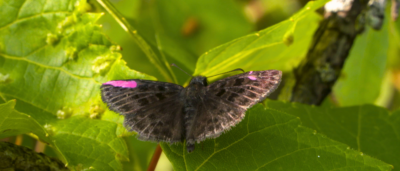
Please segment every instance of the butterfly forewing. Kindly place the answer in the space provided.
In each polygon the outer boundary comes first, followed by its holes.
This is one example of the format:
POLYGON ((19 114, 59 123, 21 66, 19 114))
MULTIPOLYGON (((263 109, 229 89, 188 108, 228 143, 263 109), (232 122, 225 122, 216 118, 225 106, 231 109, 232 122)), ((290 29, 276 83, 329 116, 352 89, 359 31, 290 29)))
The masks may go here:
POLYGON ((130 130, 138 132, 139 138, 144 140, 163 141, 177 142, 182 140, 182 104, 179 98, 179 94, 184 87, 175 84, 162 82, 143 80, 138 80, 118 80, 106 82, 101 87, 101 93, 103 101, 107 103, 110 109, 125 116, 124 125, 130 130))
POLYGON ((240 122, 244 117, 245 111, 250 107, 263 100, 272 92, 277 88, 280 82, 282 75, 281 71, 275 70, 268 70, 264 71, 253 71, 233 76, 223 79, 217 81, 208 86, 206 92, 205 97, 202 97, 203 101, 200 102, 197 113, 196 121, 190 131, 191 135, 187 135, 187 139, 192 136, 194 141, 201 141, 208 138, 218 137, 223 131, 228 130, 233 126, 240 122))
POLYGON ((140 109, 153 103, 159 102, 178 94, 178 93, 184 88, 178 85, 169 83, 145 80, 117 80, 104 83, 101 87, 101 93, 103 101, 107 103, 110 109, 114 111, 123 115, 131 114, 140 109))

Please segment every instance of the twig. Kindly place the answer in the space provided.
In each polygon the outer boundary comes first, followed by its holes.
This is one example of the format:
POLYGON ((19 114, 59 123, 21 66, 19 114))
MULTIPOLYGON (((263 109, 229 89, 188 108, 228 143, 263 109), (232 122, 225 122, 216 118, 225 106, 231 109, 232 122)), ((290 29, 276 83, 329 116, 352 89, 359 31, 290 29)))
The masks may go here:
POLYGON ((160 146, 160 144, 158 144, 155 151, 154 152, 153 156, 148 167, 147 171, 154 171, 156 167, 162 152, 162 150, 160 146))

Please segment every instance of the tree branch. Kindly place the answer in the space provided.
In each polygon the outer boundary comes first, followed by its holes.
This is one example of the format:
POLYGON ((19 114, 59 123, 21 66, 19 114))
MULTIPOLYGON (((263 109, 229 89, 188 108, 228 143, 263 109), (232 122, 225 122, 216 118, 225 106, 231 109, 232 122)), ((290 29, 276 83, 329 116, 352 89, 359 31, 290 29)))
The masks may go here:
POLYGON ((371 2, 364 0, 334 0, 329 2, 325 6, 325 16, 319 27, 313 37, 313 41, 305 59, 301 63, 294 71, 296 83, 292 91, 291 101, 311 104, 320 105, 328 94, 330 93, 334 84, 338 78, 355 39, 357 35, 363 31, 365 24, 369 25, 375 29, 380 29, 383 22, 384 4, 385 0, 371 0, 371 2))

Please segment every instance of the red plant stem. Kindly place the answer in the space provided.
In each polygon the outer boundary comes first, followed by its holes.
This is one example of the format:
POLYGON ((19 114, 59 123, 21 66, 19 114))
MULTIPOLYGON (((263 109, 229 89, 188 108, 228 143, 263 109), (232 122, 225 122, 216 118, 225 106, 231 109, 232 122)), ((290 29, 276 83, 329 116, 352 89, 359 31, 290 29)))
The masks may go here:
POLYGON ((148 167, 147 171, 154 171, 156 167, 162 152, 162 148, 161 150, 160 144, 158 144, 155 150, 152 158, 148 167))

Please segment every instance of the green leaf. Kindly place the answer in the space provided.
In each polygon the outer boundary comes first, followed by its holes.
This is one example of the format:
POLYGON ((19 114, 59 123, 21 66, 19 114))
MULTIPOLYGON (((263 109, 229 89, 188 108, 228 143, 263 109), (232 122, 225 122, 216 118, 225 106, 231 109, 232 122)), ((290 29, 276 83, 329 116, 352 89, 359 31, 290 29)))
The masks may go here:
MULTIPOLYGON (((154 21, 154 28, 155 32, 162 33, 174 40, 176 44, 194 54, 197 56, 214 47, 231 40, 249 33, 254 30, 254 26, 245 16, 239 3, 234 1, 228 1, 224 2, 211 0, 205 0, 201 1, 193 0, 173 0, 171 1, 155 1, 150 7, 152 10, 150 15, 154 21), (188 28, 185 32, 185 25, 192 25, 192 29, 188 28)), ((164 46, 171 48, 171 52, 178 51, 179 48, 173 47, 174 44, 164 44, 164 46)), ((185 60, 181 57, 173 55, 180 60, 185 60)), ((148 20, 141 19, 141 22, 145 22, 149 23, 148 20)))
MULTIPOLYGON (((333 91, 338 102, 342 106, 348 106, 364 104, 368 103, 373 104, 377 99, 379 95, 381 86, 386 69, 388 52, 389 33, 388 32, 388 19, 385 19, 383 27, 378 32, 370 28, 366 29, 365 32, 358 36, 355 41, 343 68, 341 75, 333 88, 333 91)), ((388 12, 385 15, 390 16, 388 12)))
MULTIPOLYGON (((215 139, 210 139, 200 144, 196 144, 196 148, 194 152, 189 154, 186 151, 185 146, 181 144, 173 145, 162 144, 163 150, 174 166, 174 170, 391 170, 392 166, 350 148, 346 145, 332 140, 323 135, 305 127, 301 126, 300 119, 292 115, 288 112, 284 112, 284 108, 279 107, 273 108, 265 108, 260 104, 248 110, 246 116, 242 122, 228 132, 215 139)), ((285 104, 281 102, 276 102, 276 106, 285 104)))
POLYGON ((319 133, 325 134, 330 138, 349 145, 350 148, 371 156, 393 165, 395 170, 400 170, 400 154, 398 153, 400 150, 400 111, 398 111, 391 113, 386 109, 371 105, 366 105, 340 108, 320 107, 315 107, 294 103, 284 103, 276 101, 267 101, 266 105, 272 109, 291 114, 301 118, 303 125, 316 130, 319 133))
MULTIPOLYGON (((17 110, 25 112, 43 126, 51 130, 49 139, 57 140, 54 144, 60 147, 60 152, 65 156, 69 166, 86 169, 90 167, 99 168, 103 167, 122 171, 122 166, 119 160, 128 160, 128 154, 127 147, 121 136, 130 135, 122 125, 121 116, 108 110, 100 98, 100 84, 109 80, 122 79, 132 79, 136 78, 154 80, 155 78, 130 69, 125 65, 125 61, 121 60, 120 47, 111 42, 102 32, 100 27, 94 23, 102 16, 97 13, 84 13, 88 5, 85 0, 41 1, 0 1, 0 11, 6 11, 7 15, 0 15, 0 73, 2 78, 0 84, 0 96, 6 99, 16 99, 22 102, 15 106, 17 110), (104 120, 94 120, 89 118, 100 119, 104 120), (71 130, 76 127, 80 129, 71 130)), ((15 125, 21 127, 25 125, 15 125)))
POLYGON ((46 142, 50 143, 52 141, 48 138, 48 134, 45 129, 32 118, 28 115, 19 112, 15 110, 14 109, 16 101, 12 100, 0 105, 0 111, 2 111, 0 114, 1 115, 0 120, 0 139, 7 137, 12 136, 18 135, 26 133, 32 133, 38 136, 38 137, 46 142), (24 125, 24 127, 18 126, 20 125, 24 125))
POLYGON ((19 112, 14 109, 16 102, 15 100, 12 100, 0 105, 0 139, 7 137, 14 136, 22 134, 33 134, 43 141, 52 146, 55 151, 60 159, 64 162, 66 162, 65 158, 59 150, 56 144, 52 140, 49 136, 48 131, 34 119, 29 115, 19 112))
POLYGON ((117 125, 113 122, 98 120, 94 120, 82 117, 73 117, 68 119, 59 121, 56 125, 53 125, 55 134, 53 138, 61 151, 62 151, 69 160, 69 164, 74 166, 79 165, 85 168, 92 168, 98 170, 122 170, 122 166, 119 160, 128 160, 128 151, 125 142, 122 138, 118 137, 116 133, 117 129, 117 125))
POLYGON ((314 15, 309 15, 314 13, 315 10, 323 6, 328 1, 322 0, 310 2, 301 10, 291 18, 256 33, 242 37, 208 51, 199 58, 194 75, 203 75, 207 76, 224 72, 237 68, 242 68, 245 70, 260 70, 273 69, 286 70, 295 67, 305 53, 311 40, 309 35, 313 34, 314 30, 317 26, 318 18, 314 15), (299 22, 303 22, 305 23, 300 25, 300 29, 295 27, 299 22), (309 37, 301 37, 306 35, 309 37))
MULTIPOLYGON (((76 4, 73 2, 65 1, 46 6, 46 7, 61 6, 46 12, 37 12, 23 18, 20 17, 7 25, 0 28, 1 44, 7 48, 0 50, 0 73, 9 75, 9 82, 0 87, 0 92, 8 97, 16 98, 24 101, 44 110, 54 114, 65 107, 72 108, 74 114, 81 114, 89 111, 75 111, 74 107, 90 106, 90 102, 99 95, 99 87, 101 83, 111 79, 125 79, 132 78, 155 79, 153 78, 131 70, 126 67, 120 56, 119 52, 114 50, 115 46, 102 33, 98 26, 94 24, 100 16, 99 14, 81 14, 68 8, 68 4, 76 4), (57 44, 47 44, 46 39, 50 36, 54 35, 59 39, 57 44)), ((26 13, 33 13, 23 6, 15 9, 20 11, 20 16, 26 13)))

